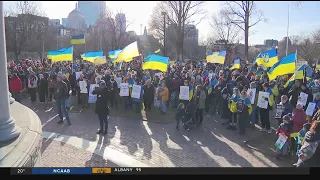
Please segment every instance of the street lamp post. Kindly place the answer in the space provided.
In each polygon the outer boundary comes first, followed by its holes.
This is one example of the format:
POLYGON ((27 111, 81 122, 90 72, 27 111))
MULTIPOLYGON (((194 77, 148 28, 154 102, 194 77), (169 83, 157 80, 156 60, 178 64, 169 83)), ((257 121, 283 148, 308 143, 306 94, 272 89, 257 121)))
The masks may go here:
POLYGON ((164 26, 164 56, 166 56, 166 15, 167 13, 166 12, 162 12, 161 15, 163 15, 164 20, 163 18, 164 26))
POLYGON ((0 142, 5 142, 9 140, 13 139, 19 136, 21 131, 19 127, 15 126, 15 121, 11 118, 10 114, 9 95, 8 85, 7 72, 7 59, 6 50, 5 29, 5 25, 3 7, 3 1, 0 1, 0 55, 0 82, 1 86, 0 87, 0 92, 3 92, 0 99, 0 142))
POLYGON ((289 34, 289 19, 290 21, 289 16, 290 14, 289 13, 290 5, 288 5, 288 18, 287 22, 288 20, 287 25, 287 32, 286 47, 286 56, 288 56, 288 52, 289 40, 289 36, 288 38, 289 34))

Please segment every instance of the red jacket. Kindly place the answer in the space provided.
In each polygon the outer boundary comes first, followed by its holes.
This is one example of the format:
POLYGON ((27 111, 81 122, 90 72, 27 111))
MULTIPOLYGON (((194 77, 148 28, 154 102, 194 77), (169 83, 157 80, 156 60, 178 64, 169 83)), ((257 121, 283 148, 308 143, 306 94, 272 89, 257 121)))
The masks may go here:
POLYGON ((22 89, 22 83, 19 77, 14 77, 10 79, 10 83, 9 86, 10 92, 20 92, 22 89))
POLYGON ((302 129, 304 124, 307 123, 306 117, 306 113, 305 115, 304 109, 294 109, 292 113, 292 117, 293 125, 292 133, 294 133, 298 132, 302 129))

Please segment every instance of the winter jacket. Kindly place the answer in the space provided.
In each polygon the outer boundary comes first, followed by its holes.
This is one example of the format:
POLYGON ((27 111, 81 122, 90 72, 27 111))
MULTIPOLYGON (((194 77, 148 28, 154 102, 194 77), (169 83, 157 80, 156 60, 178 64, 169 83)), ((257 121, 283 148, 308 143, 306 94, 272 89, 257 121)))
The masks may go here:
POLYGON ((297 133, 298 132, 303 128, 303 124, 307 123, 306 116, 304 109, 294 109, 292 113, 292 116, 293 128, 291 132, 293 133, 297 133))
POLYGON ((18 77, 14 77, 10 79, 10 83, 9 86, 10 92, 12 92, 19 93, 22 89, 22 82, 20 78, 18 77))

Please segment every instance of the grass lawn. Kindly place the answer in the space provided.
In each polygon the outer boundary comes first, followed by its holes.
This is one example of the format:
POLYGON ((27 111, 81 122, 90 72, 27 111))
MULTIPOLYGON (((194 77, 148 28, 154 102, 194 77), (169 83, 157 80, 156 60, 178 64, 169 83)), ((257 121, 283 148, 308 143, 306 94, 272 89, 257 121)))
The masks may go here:
MULTIPOLYGON (((156 123, 161 123, 163 124, 175 122, 175 117, 174 119, 175 113, 175 109, 169 107, 166 115, 161 115, 159 110, 155 107, 151 107, 153 108, 151 112, 146 112, 144 111, 144 107, 142 104, 142 108, 141 113, 136 113, 134 109, 131 109, 126 112, 124 109, 123 104, 118 104, 118 111, 114 108, 111 109, 110 114, 112 116, 119 116, 124 117, 127 119, 139 120, 148 121, 156 123)), ((75 113, 94 113, 95 108, 95 104, 90 104, 90 108, 83 108, 77 104, 77 98, 76 96, 72 96, 70 100, 70 103, 71 107, 70 112, 75 113)))

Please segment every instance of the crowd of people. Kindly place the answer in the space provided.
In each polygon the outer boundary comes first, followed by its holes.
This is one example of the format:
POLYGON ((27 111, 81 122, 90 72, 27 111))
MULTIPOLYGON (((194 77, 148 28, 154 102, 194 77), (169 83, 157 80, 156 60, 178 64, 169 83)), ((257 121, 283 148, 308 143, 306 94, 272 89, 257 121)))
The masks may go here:
POLYGON ((167 73, 150 70, 143 72, 140 60, 134 60, 128 63, 115 64, 111 63, 98 66, 88 62, 61 62, 53 63, 49 60, 36 61, 32 60, 22 60, 8 65, 9 87, 13 97, 19 102, 22 90, 29 93, 32 103, 36 102, 38 93, 40 104, 50 100, 55 102, 60 119, 59 123, 64 123, 63 114, 70 126, 71 122, 68 113, 71 96, 76 96, 78 104, 84 108, 90 107, 88 100, 90 84, 97 84, 98 86, 93 92, 97 97, 95 111, 100 121, 100 127, 97 134, 107 134, 109 109, 118 110, 121 101, 124 111, 133 110, 139 114, 143 107, 146 112, 157 111, 165 117, 169 109, 176 109, 176 129, 180 131, 180 126, 185 124, 184 118, 188 115, 188 107, 196 103, 194 114, 191 118, 198 127, 202 123, 204 114, 210 114, 214 117, 220 117, 222 124, 226 125, 228 129, 234 131, 238 129, 240 135, 245 135, 247 127, 255 129, 259 124, 262 132, 272 133, 270 122, 274 119, 272 113, 280 108, 280 114, 276 118, 279 127, 275 133, 286 137, 286 141, 281 147, 277 149, 276 158, 281 159, 293 154, 299 159, 295 166, 320 166, 319 154, 320 128, 319 124, 320 120, 320 87, 319 83, 320 73, 314 72, 312 78, 295 80, 292 86, 283 87, 290 77, 287 75, 279 77, 275 80, 269 81, 267 71, 261 67, 254 65, 232 70, 228 67, 216 64, 205 63, 201 61, 178 62, 168 65, 167 73), (267 108, 259 108, 258 103, 259 99, 258 95, 260 91, 269 93, 269 97, 264 97, 268 104, 267 108), (130 91, 129 96, 121 97, 120 92, 119 77, 122 83, 128 83, 130 91), (189 86, 189 100, 180 100, 181 93, 180 86, 189 86), (131 97, 133 85, 142 85, 140 98, 131 97), (309 102, 317 103, 312 116, 307 116, 305 111, 309 102), (308 94, 307 105, 302 105, 299 101, 301 91, 308 94), (79 81, 86 81, 88 91, 81 91, 79 81), (253 99, 248 93, 248 89, 257 89, 253 99), (76 76, 77 72, 82 72, 80 76, 76 76))

